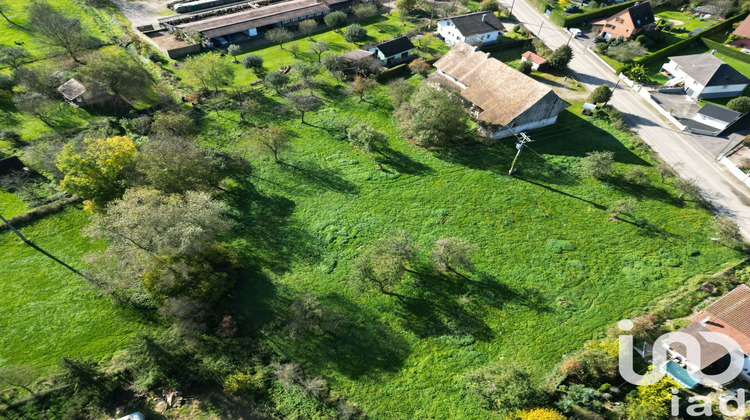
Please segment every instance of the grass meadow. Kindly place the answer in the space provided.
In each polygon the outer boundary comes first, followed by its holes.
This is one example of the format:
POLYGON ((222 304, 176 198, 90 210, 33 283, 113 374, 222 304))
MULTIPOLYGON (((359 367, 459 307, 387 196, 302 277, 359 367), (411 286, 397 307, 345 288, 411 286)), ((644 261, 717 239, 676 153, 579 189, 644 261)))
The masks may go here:
MULTIPOLYGON (((672 185, 660 183, 653 161, 630 135, 615 131, 605 123, 579 117, 580 104, 562 114, 558 125, 528 133, 535 142, 521 155, 517 177, 506 175, 516 149, 508 139, 489 146, 470 146, 441 151, 418 149, 399 135, 384 88, 364 101, 340 95, 341 86, 328 85, 315 91, 327 104, 301 122, 275 94, 256 98, 264 105, 253 123, 279 123, 295 133, 294 150, 284 155, 282 165, 251 149, 246 154, 254 167, 252 196, 236 203, 238 211, 254 215, 242 234, 249 254, 256 257, 258 268, 241 284, 229 303, 248 328, 262 324, 265 312, 281 312, 295 295, 309 291, 341 312, 353 327, 340 336, 297 343, 275 334, 266 335, 267 342, 279 353, 332 380, 332 386, 377 418, 420 418, 425 417, 476 418, 486 415, 475 396, 465 393, 464 374, 493 363, 513 363, 529 368, 540 381, 560 359, 619 319, 643 313, 666 295, 685 294, 705 275, 739 261, 739 255, 710 241, 712 215, 690 203, 682 203, 672 185), (477 270, 462 277, 445 276, 423 268, 396 288, 401 300, 351 282, 351 262, 377 239, 394 235, 401 229, 411 235, 427 254, 437 237, 463 237, 476 246, 477 270), (635 185, 617 177, 605 183, 577 176, 579 158, 594 150, 613 150, 620 174, 639 166, 649 174, 649 186, 635 185), (334 120, 365 120, 388 135, 391 147, 382 155, 355 151, 330 128, 334 120), (636 217, 649 222, 640 227, 631 220, 609 222, 612 201, 631 197, 637 201, 636 217)), ((243 151, 252 141, 237 124, 239 117, 231 109, 203 114, 201 122, 205 144, 243 151)))

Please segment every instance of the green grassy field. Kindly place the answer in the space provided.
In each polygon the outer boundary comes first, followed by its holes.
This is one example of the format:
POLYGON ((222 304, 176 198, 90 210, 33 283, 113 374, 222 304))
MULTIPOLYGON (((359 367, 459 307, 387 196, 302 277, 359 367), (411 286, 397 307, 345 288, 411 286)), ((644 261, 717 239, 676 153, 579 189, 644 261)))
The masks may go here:
MULTIPOLYGON (((384 91, 364 102, 340 96, 340 89, 329 85, 317 93, 327 101, 324 109, 310 115, 304 126, 276 95, 260 99, 264 110, 255 116, 258 125, 273 121, 295 132, 294 152, 284 155, 285 165, 274 164, 268 157, 250 153, 257 191, 247 209, 255 215, 245 232, 249 254, 256 255, 260 269, 232 298, 238 319, 257 325, 267 311, 278 312, 296 295, 307 290, 340 311, 352 327, 336 337, 295 343, 274 334, 266 339, 280 353, 303 364, 307 370, 330 377, 333 386, 376 418, 477 418, 486 416, 477 399, 464 391, 464 374, 495 362, 515 363, 529 368, 539 380, 566 355, 621 318, 639 314, 665 294, 681 287, 696 275, 714 272, 739 259, 738 254, 710 242, 712 217, 707 211, 677 201, 675 188, 659 182, 649 157, 632 149, 631 139, 600 122, 589 123, 575 112, 564 112, 557 125, 530 133, 535 142, 521 156, 519 177, 506 176, 516 148, 507 139, 494 145, 431 151, 417 148, 399 136, 384 91), (350 282, 351 261, 377 239, 393 235, 399 230, 407 231, 426 251, 437 238, 452 236, 464 237, 477 247, 477 269, 465 278, 440 276, 426 269, 395 289, 407 298, 397 299, 350 282), (637 186, 624 181, 604 183, 575 176, 579 159, 591 150, 614 150, 619 171, 641 166, 650 174, 650 186, 637 186), (382 156, 355 151, 328 129, 331 119, 364 119, 389 135, 390 149, 382 156), (635 197, 638 217, 647 220, 653 227, 642 228, 628 222, 610 222, 607 208, 616 199, 635 197), (557 253, 554 240, 570 241, 576 250, 557 253)), ((205 114, 201 123, 206 144, 232 148, 249 143, 244 137, 235 112, 228 110, 205 114)))
MULTIPOLYGON (((9 232, 3 230, 0 234, 0 247, 3 251, 0 260, 0 277, 3 281, 3 293, 0 299, 0 364, 25 364, 47 369, 53 368, 61 357, 92 357, 97 360, 112 353, 126 345, 135 332, 142 328, 143 323, 132 311, 117 308, 80 277, 28 245, 9 232)), ((20 230, 30 240, 50 254, 75 268, 82 267, 81 256, 91 248, 89 240, 81 237, 80 230, 89 218, 83 211, 71 208, 59 214, 53 215, 20 230)), ((5 192, 0 197, 5 201, 5 192)))
POLYGON ((0 190, 0 213, 6 218, 10 218, 17 215, 25 213, 28 209, 27 205, 23 201, 13 194, 2 190, 0 190))
MULTIPOLYGON (((709 26, 715 24, 715 21, 709 20, 710 21, 702 20, 669 7, 662 6, 654 9, 654 15, 668 21, 678 21, 683 23, 673 22, 675 28, 684 28, 689 32, 695 29, 709 26)), ((682 36, 687 37, 687 33, 679 35, 682 36)))

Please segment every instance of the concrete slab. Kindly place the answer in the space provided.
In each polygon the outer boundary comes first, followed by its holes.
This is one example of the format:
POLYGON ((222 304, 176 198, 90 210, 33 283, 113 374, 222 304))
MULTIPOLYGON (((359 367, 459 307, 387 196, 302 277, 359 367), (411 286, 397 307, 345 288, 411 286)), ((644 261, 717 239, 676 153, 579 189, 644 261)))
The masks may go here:
POLYGON ((658 103, 662 105, 662 108, 669 112, 677 118, 689 119, 696 115, 700 108, 700 107, 690 96, 683 94, 675 94, 661 93, 655 91, 651 93, 652 98, 658 103))

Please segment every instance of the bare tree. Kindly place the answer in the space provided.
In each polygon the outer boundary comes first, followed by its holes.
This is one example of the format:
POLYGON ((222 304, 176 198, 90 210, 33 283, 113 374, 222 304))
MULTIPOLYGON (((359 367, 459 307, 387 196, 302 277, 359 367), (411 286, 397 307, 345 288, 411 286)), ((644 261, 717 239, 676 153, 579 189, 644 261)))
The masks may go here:
POLYGON ((322 54, 330 49, 328 44, 326 42, 322 41, 317 41, 319 42, 316 42, 310 46, 310 50, 316 54, 318 59, 318 63, 320 63, 322 54))
POLYGON ((319 108, 322 104, 320 99, 314 96, 310 95, 297 94, 295 95, 290 95, 290 100, 293 106, 301 115, 301 122, 306 124, 305 117, 306 113, 313 111, 319 108))
POLYGON ((311 35, 315 30, 319 24, 313 19, 307 19, 299 22, 298 26, 301 31, 307 35, 310 41, 314 41, 311 35))
POLYGON ((279 126, 271 125, 270 126, 256 130, 252 133, 261 149, 269 153, 273 156, 275 163, 282 163, 279 154, 283 151, 291 149, 290 143, 291 139, 290 133, 284 128, 279 126))
POLYGON ((448 271, 458 274, 457 269, 473 270, 474 264, 471 256, 475 251, 475 247, 468 243, 465 239, 454 237, 444 238, 439 239, 435 242, 435 246, 431 254, 432 261, 439 270, 448 271))
POLYGON ((278 43, 280 47, 283 51, 283 44, 292 40, 293 36, 291 32, 284 28, 275 28, 270 30, 265 34, 265 38, 274 43, 278 43))
POLYGON ((86 32, 80 20, 75 18, 65 16, 48 3, 39 1, 35 1, 29 7, 29 18, 32 28, 40 34, 48 45, 62 49, 76 62, 80 64, 86 64, 78 58, 82 52, 92 47, 94 43, 92 39, 86 32))
POLYGON ((635 208, 635 201, 632 199, 622 200, 617 200, 611 205, 609 209, 612 214, 610 217, 610 221, 616 221, 621 214, 631 215, 635 208))
POLYGON ((32 57, 24 48, 20 47, 2 47, 0 50, 0 64, 6 65, 15 71, 16 70, 23 65, 31 61, 32 57))
POLYGON ((377 242, 355 260, 353 274, 354 280, 375 283, 381 293, 389 295, 397 295, 390 291, 403 277, 409 269, 409 264, 415 260, 417 253, 417 247, 405 232, 401 232, 398 236, 381 240, 377 242))

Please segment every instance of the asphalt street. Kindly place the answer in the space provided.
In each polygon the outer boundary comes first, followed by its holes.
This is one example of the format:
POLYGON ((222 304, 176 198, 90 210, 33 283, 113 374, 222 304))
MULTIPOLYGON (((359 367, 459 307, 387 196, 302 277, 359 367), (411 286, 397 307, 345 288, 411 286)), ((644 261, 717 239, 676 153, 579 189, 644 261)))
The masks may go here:
MULTIPOLYGON (((672 126, 635 92, 621 82, 610 103, 622 112, 626 123, 667 163, 674 167, 682 177, 695 180, 702 190, 704 197, 710 201, 718 213, 728 216, 736 220, 746 238, 750 240, 750 190, 736 179, 717 162, 697 148, 699 147, 672 126)), ((538 12, 524 0, 516 0, 512 11, 515 17, 550 47, 554 49, 569 42, 575 55, 569 66, 570 73, 575 79, 584 84, 589 91, 602 84, 606 83, 613 87, 619 79, 584 47, 574 39, 569 41, 571 34, 550 21, 547 17, 538 12)), ((511 0, 500 0, 504 6, 510 8, 511 0)))

